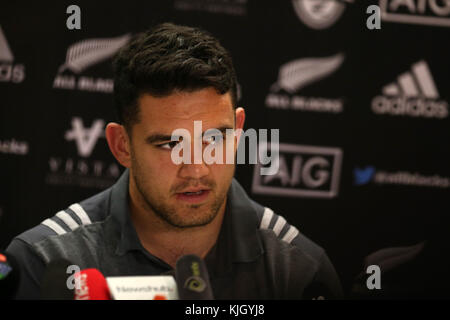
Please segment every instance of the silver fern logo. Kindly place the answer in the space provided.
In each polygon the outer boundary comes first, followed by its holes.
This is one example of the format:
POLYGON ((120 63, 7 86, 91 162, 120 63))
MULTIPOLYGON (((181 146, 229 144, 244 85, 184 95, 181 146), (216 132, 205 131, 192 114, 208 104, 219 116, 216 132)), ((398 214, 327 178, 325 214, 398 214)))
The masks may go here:
POLYGON ((72 45, 68 48, 65 62, 59 68, 53 84, 54 88, 74 90, 75 89, 86 91, 110 93, 113 91, 113 79, 96 78, 85 76, 77 77, 73 75, 62 74, 68 70, 78 75, 92 66, 102 62, 110 58, 123 46, 130 40, 131 36, 129 33, 121 36, 112 38, 96 38, 83 40, 72 45))
POLYGON ((303 0, 292 0, 293 7, 297 15, 302 22, 309 27, 313 29, 325 29, 333 25, 341 16, 345 8, 345 4, 342 2, 354 2, 350 0, 303 0))
POLYGON ((69 69, 75 73, 80 73, 92 65, 99 63, 111 57, 124 45, 129 41, 131 35, 127 34, 126 35, 114 38, 100 39, 90 39, 81 41, 72 45, 68 48, 65 63, 58 69, 59 74, 67 69, 69 69))
POLYGON ((345 58, 344 53, 339 53, 329 57, 312 57, 297 59, 284 64, 280 67, 277 80, 270 88, 270 92, 266 98, 266 106, 270 108, 281 109, 289 109, 302 111, 325 112, 338 113, 343 111, 343 103, 342 99, 332 99, 320 97, 308 97, 296 95, 295 93, 329 76, 338 70, 341 66, 345 58))
POLYGON ((308 85, 324 78, 338 69, 344 60, 344 54, 337 54, 333 56, 324 58, 310 58, 298 59, 287 63, 281 66, 279 72, 278 80, 271 88, 272 91, 279 91, 281 88, 290 93, 293 93, 308 85))

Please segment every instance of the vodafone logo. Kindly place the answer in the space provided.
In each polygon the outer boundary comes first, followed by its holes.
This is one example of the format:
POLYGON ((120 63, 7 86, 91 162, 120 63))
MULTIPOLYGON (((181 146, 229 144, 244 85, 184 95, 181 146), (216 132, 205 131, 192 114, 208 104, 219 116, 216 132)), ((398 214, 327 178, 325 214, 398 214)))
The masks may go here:
POLYGON ((397 116, 422 117, 427 118, 435 118, 442 119, 448 117, 448 105, 447 101, 441 99, 428 65, 424 59, 412 65, 411 70, 403 73, 398 76, 396 81, 390 83, 382 88, 382 95, 376 96, 372 101, 372 111, 376 114, 381 114, 397 116))

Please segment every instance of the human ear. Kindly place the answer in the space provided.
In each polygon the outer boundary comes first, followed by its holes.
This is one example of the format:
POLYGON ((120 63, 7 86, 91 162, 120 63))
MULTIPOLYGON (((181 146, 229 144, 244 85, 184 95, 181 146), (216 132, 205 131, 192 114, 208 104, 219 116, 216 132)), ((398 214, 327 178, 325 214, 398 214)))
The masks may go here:
POLYGON ((245 121, 245 112, 244 108, 240 107, 235 109, 235 132, 237 133, 235 137, 236 141, 235 142, 235 151, 238 147, 238 146, 240 139, 241 134, 243 131, 243 129, 245 121))
POLYGON ((113 155, 120 164, 129 169, 131 165, 130 140, 127 131, 124 126, 117 123, 111 122, 106 126, 105 133, 109 148, 113 155))

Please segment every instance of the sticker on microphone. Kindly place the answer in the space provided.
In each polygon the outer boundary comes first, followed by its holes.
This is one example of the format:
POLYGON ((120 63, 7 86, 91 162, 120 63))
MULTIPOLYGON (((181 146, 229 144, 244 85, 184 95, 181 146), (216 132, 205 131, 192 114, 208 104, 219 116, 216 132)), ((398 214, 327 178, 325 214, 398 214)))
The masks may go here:
POLYGON ((112 296, 114 300, 179 300, 178 292, 175 280, 172 276, 122 276, 120 277, 107 277, 106 280, 112 296))

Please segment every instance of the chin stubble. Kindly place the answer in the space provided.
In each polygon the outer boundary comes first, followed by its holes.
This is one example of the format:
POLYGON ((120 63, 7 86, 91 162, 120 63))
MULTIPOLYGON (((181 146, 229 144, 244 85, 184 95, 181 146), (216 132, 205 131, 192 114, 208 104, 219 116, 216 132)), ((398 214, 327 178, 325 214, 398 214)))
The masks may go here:
MULTIPOLYGON (((145 206, 163 221, 173 227, 180 229, 199 227, 207 225, 212 222, 217 215, 221 207, 225 200, 227 192, 225 192, 224 196, 215 198, 208 212, 195 220, 186 222, 177 214, 177 209, 162 205, 159 205, 151 201, 150 197, 146 195, 145 189, 140 182, 139 178, 134 174, 135 185, 145 203, 145 206)), ((201 204, 199 205, 190 205, 185 208, 193 210, 201 210, 206 204, 201 204)), ((178 210, 182 210, 186 207, 182 207, 178 210)))

